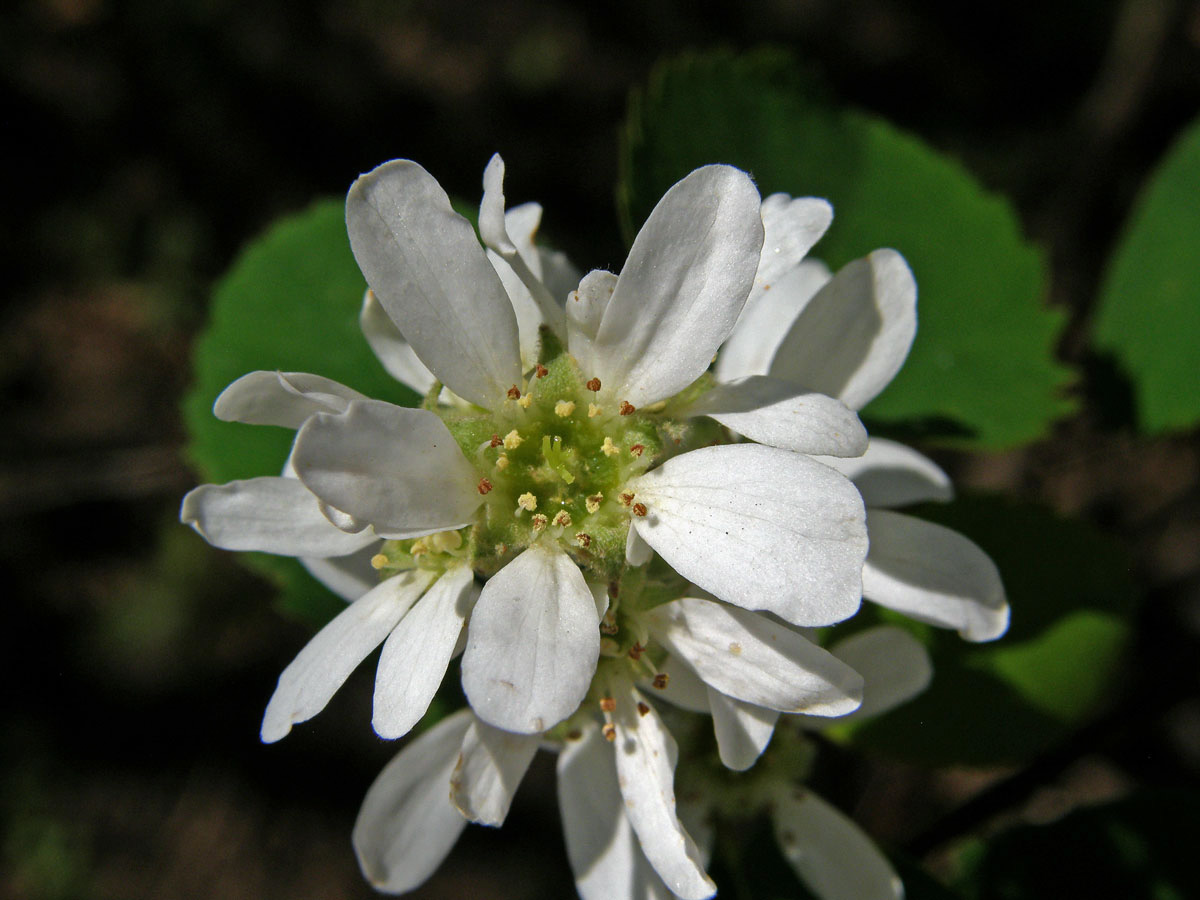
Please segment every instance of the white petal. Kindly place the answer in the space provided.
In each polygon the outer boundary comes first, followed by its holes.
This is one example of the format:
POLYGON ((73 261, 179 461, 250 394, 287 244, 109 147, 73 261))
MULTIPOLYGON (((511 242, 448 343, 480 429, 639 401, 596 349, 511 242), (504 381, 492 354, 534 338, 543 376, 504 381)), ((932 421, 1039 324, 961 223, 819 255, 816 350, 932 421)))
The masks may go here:
POLYGON ((647 704, 622 673, 613 678, 612 688, 616 706, 613 718, 616 734, 614 746, 618 779, 627 817, 638 837, 643 852, 666 886, 679 897, 691 900, 713 896, 717 889, 705 872, 700 852, 676 814, 673 782, 677 756, 676 743, 654 709, 647 704))
POLYGON ((863 702, 859 709, 839 721, 877 716, 911 699, 923 691, 930 682, 933 674, 931 660, 924 646, 909 632, 897 626, 878 626, 851 636, 830 647, 830 652, 863 676, 863 702))
POLYGON ((784 276, 795 270, 815 243, 824 235, 833 218, 833 209, 825 199, 806 197, 793 199, 785 194, 773 194, 762 200, 761 215, 764 228, 764 238, 755 280, 754 293, 761 293, 771 290, 784 276))
POLYGON ((341 412, 351 400, 364 398, 362 394, 331 379, 305 373, 269 371, 256 371, 241 377, 228 386, 216 399, 213 410, 215 416, 221 420, 255 424, 274 425, 293 429, 299 428, 308 417, 318 412, 341 412))
POLYGON ((359 319, 362 332, 372 350, 384 368, 390 375, 422 396, 428 393, 436 380, 433 374, 421 361, 378 300, 373 291, 369 289, 365 293, 359 319))
POLYGON ((385 739, 401 738, 424 716, 442 681, 469 612, 473 572, 467 564, 449 568, 427 591, 414 607, 398 624, 384 643, 376 675, 372 724, 376 732, 385 739))
POLYGON ((921 621, 956 630, 969 641, 987 641, 999 637, 1008 629, 1009 611, 1002 582, 996 566, 983 550, 963 535, 945 527, 902 514, 884 510, 871 510, 868 514, 870 549, 863 570, 863 595, 868 599, 921 621))
POLYGON ((822 900, 902 900, 904 893, 903 885, 884 856, 869 838, 846 816, 809 790, 780 791, 774 798, 773 821, 777 840, 786 858, 805 885, 822 900))
POLYGON ((706 715, 711 713, 707 686, 688 664, 675 655, 668 655, 658 671, 668 677, 664 688, 652 688, 651 697, 661 698, 685 710, 706 715))
POLYGON ((347 601, 356 600, 379 583, 379 574, 369 562, 379 551, 380 545, 376 540, 369 544, 352 554, 340 557, 320 558, 300 558, 300 562, 311 575, 332 591, 347 601))
POLYGON ((599 652, 599 621, 593 596, 576 564, 555 545, 538 543, 528 548, 488 580, 470 620, 467 645, 462 664, 463 687, 478 717, 497 727, 520 733, 544 732, 575 711, 589 689, 599 652))
POLYGON ((644 618, 653 635, 672 653, 686 660, 704 682, 729 696, 754 705, 784 711, 833 716, 843 715, 858 707, 862 694, 862 679, 851 668, 799 634, 759 614, 698 598, 684 598, 656 607, 644 618))
POLYGON ((650 561, 653 555, 653 550, 640 536, 635 528, 631 527, 628 531, 626 545, 626 560, 629 565, 637 567, 644 565, 650 561))
POLYGON ((461 742, 472 719, 470 710, 463 710, 443 720, 409 744, 385 767, 368 791, 355 823, 352 840, 361 870, 373 887, 385 893, 400 894, 416 888, 432 875, 449 852, 467 822, 448 800, 448 786, 461 742))
POLYGON ((885 249, 876 251, 843 267, 807 304, 779 346, 768 374, 803 385, 811 390, 837 397, 853 409, 861 409, 891 381, 908 354, 916 329, 916 286, 907 264, 897 252, 885 249))
POLYGON ((348 534, 334 526, 321 512, 317 498, 299 481, 289 478, 265 476, 221 485, 203 485, 190 491, 182 501, 180 516, 182 522, 191 526, 212 545, 230 550, 257 551, 291 556, 312 557, 345 556, 378 539, 370 533, 348 534))
POLYGON ((864 452, 868 443, 867 432, 856 414, 839 401, 823 394, 811 393, 794 384, 763 376, 751 376, 732 383, 717 385, 686 410, 687 415, 706 415, 744 436, 762 444, 802 453, 847 457, 858 456, 864 452))
POLYGON ((871 438, 866 451, 862 456, 851 459, 826 458, 821 461, 843 473, 855 483, 868 507, 888 508, 930 501, 950 501, 953 497, 953 487, 947 474, 931 460, 914 450, 896 442, 880 438, 871 438))
POLYGON ((382 582, 339 614, 313 637, 281 675, 277 687, 268 704, 261 728, 261 737, 264 742, 274 742, 288 734, 294 724, 308 720, 320 712, 351 673, 387 636, 430 583, 431 576, 427 573, 415 571, 401 574, 382 582))
POLYGON ((728 381, 745 376, 766 374, 778 348, 791 325, 816 292, 830 280, 831 274, 826 264, 816 260, 806 260, 773 284, 769 291, 752 291, 732 333, 719 352, 714 372, 719 381, 728 381))
POLYGON ((413 537, 469 525, 482 499, 476 488, 478 475, 462 454, 446 426, 431 412, 395 406, 381 401, 354 401, 343 415, 320 414, 311 418, 298 433, 292 459, 299 479, 322 500, 360 520, 370 522, 380 534, 393 538, 413 537))
POLYGON ((558 760, 558 797, 568 856, 581 900, 672 900, 673 896, 648 864, 625 814, 615 769, 612 746, 603 738, 598 727, 590 723, 575 737, 568 737, 558 760))
POLYGON ((566 302, 568 348, 583 373, 592 373, 603 370, 602 354, 595 345, 596 336, 617 285, 617 276, 605 270, 593 270, 583 277, 577 288, 569 293, 566 302))
POLYGON ((745 771, 754 764, 770 742, 779 712, 743 702, 727 696, 708 687, 710 703, 720 759, 726 767, 736 771, 745 771))
POLYGON ((750 609, 766 609, 797 625, 824 625, 842 620, 857 611, 861 596, 861 566, 867 550, 862 501, 851 483, 833 470, 799 454, 749 443, 699 449, 677 456, 628 485, 649 513, 631 520, 643 538, 681 575, 719 598, 750 609))
POLYGON ((758 191, 745 173, 727 166, 709 166, 696 170, 671 188, 657 205, 636 238, 594 342, 596 369, 583 374, 597 376, 616 399, 626 400, 640 408, 682 390, 707 369, 718 347, 728 336, 752 286, 763 235, 758 191))
POLYGON ((367 282, 422 362, 451 390, 485 409, 500 406, 508 388, 521 380, 517 321, 509 299, 477 240, 469 221, 454 212, 444 191, 422 167, 409 161, 396 159, 359 178, 348 193, 346 215, 351 247, 367 282))
POLYGON ((451 779, 450 801, 468 820, 490 826, 499 826, 503 824, 515 793, 538 748, 541 735, 520 735, 494 728, 476 718, 464 738, 461 752, 451 779))
MULTIPOLYGON (((543 282, 558 305, 562 306, 570 292, 579 284, 582 274, 570 261, 564 253, 539 247, 538 252, 541 268, 543 282)), ((511 234, 512 225, 509 229, 511 234)))

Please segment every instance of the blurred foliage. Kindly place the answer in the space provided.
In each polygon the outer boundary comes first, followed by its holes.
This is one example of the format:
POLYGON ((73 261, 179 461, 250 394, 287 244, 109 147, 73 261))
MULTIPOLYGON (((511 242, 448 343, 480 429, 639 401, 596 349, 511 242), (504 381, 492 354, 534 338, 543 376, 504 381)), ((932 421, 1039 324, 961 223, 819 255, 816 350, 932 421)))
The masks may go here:
POLYGON ((1049 825, 1020 825, 985 841, 978 840, 963 851, 962 858, 970 861, 966 871, 956 881, 969 900, 1020 900, 1057 897, 1120 898, 1124 900, 1186 900, 1200 896, 1200 867, 1196 866, 1195 849, 1200 839, 1200 797, 1194 789, 1169 791, 1145 790, 1113 803, 1075 811, 1049 825))
POLYGON ((775 192, 828 198, 835 208, 834 224, 812 253, 836 268, 881 246, 899 249, 912 267, 918 286, 919 331, 910 357, 893 383, 863 413, 868 420, 940 434, 960 445, 981 448, 1009 447, 1042 437, 1051 422, 1073 408, 1062 395, 1071 375, 1052 355, 1064 316, 1044 307, 1047 288, 1041 254, 1023 239, 1008 202, 984 190, 961 166, 914 137, 862 112, 832 108, 780 53, 736 57, 724 54, 681 57, 658 67, 645 91, 634 95, 623 134, 620 198, 626 234, 630 237, 668 187, 696 167, 716 161, 736 165, 753 174, 763 196, 775 192))
POLYGON ((1200 419, 1200 246, 1200 118, 1177 140, 1146 185, 1114 253, 1100 291, 1094 331, 1097 349, 1111 352, 1133 382, 1139 426, 1147 432, 1192 428, 1200 419))
POLYGON ((858 629, 877 617, 908 627, 928 642, 935 674, 931 686, 915 700, 877 718, 829 731, 881 753, 930 765, 959 764, 983 765, 1027 762, 1114 701, 1121 661, 1128 642, 1136 593, 1129 559, 1119 544, 1082 523, 1064 520, 1039 507, 988 497, 965 497, 945 506, 927 505, 915 510, 921 516, 966 534, 990 555, 1001 571, 1012 610, 1010 630, 998 643, 969 644, 953 633, 920 625, 881 609, 865 611, 840 629, 858 629))

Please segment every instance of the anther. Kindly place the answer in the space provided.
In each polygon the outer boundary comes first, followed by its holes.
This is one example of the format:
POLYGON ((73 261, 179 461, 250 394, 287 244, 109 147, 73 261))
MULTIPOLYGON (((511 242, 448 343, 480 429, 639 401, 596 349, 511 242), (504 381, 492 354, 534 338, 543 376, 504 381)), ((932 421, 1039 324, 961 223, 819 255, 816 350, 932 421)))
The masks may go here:
POLYGON ((619 406, 619 414, 622 416, 628 416, 634 413, 637 408, 627 401, 623 400, 619 406))
POLYGON ((589 548, 592 541, 591 535, 583 532, 575 534, 575 539, 579 546, 583 548, 589 548))
POLYGON ((637 708, 639 715, 644 717, 646 715, 650 712, 650 707, 645 703, 640 700, 637 704, 637 708))
POLYGON ((646 647, 639 642, 635 642, 630 648, 628 652, 629 657, 633 660, 636 661, 640 660, 641 656, 645 651, 646 647))
POLYGON ((601 406, 594 403, 589 403, 588 408, 588 417, 593 418, 601 414, 602 410, 601 406))
POLYGON ((537 509, 537 499, 535 495, 529 491, 520 495, 517 500, 518 510, 518 516, 520 510, 533 511, 537 509))
POLYGON ((532 403, 532 396, 527 394, 517 399, 517 404, 524 409, 529 409, 532 403))
POLYGON ((606 723, 602 728, 602 733, 606 741, 610 742, 615 742, 616 736, 616 731, 615 726, 611 723, 606 723))
POLYGON ((538 379, 542 379, 548 375, 548 368, 543 365, 539 363, 535 367, 535 374, 538 379))
POLYGON ((496 448, 502 444, 502 440, 499 435, 494 433, 491 437, 489 444, 490 448, 496 448))
POLYGON ((382 569, 388 565, 389 561, 388 557, 384 553, 380 553, 373 556, 370 561, 371 567, 377 570, 382 569))
POLYGON ((502 454, 498 456, 495 465, 496 469, 502 471, 507 468, 509 464, 509 460, 506 455, 502 454))
POLYGON ((628 507, 632 504, 635 496, 634 492, 627 491, 621 493, 618 498, 621 505, 628 507))
POLYGON ((588 390, 594 393, 599 391, 601 388, 601 383, 600 378, 594 377, 587 381, 585 385, 588 390))
POLYGON ((590 514, 596 513, 599 509, 604 496, 599 493, 588 496, 585 500, 585 505, 586 511, 590 514))
POLYGON ((645 517, 648 511, 646 505, 639 502, 633 504, 632 508, 635 515, 639 517, 645 517))
POLYGON ((503 438, 502 443, 506 450, 514 450, 519 447, 523 439, 516 429, 513 429, 503 438))
POLYGON ((661 690, 665 690, 669 683, 669 674, 664 672, 655 675, 652 681, 652 686, 656 689, 661 690))
POLYGON ((508 399, 515 400, 519 399, 521 396, 521 391, 514 385, 507 390, 506 395, 508 399))
POLYGON ((560 417, 565 417, 569 416, 574 412, 576 405, 574 401, 564 399, 560 399, 555 403, 554 410, 555 414, 560 417))
POLYGON ((640 444, 635 444, 630 447, 630 454, 636 458, 640 458, 642 455, 645 449, 644 445, 640 444))
POLYGON ((547 527, 549 519, 544 515, 536 512, 531 519, 531 526, 535 532, 541 532, 547 527))
POLYGON ((416 557, 428 553, 429 549, 426 543, 423 539, 417 539, 412 545, 410 549, 410 555, 416 557))
POLYGON ((600 698, 599 702, 600 708, 604 713, 611 713, 615 711, 616 707, 616 703, 615 698, 607 696, 600 698))
POLYGON ((619 450, 612 441, 611 437, 606 436, 603 441, 601 449, 605 456, 611 457, 616 455, 620 452, 619 450))
POLYGON ((600 631, 605 634, 610 635, 618 634, 619 628, 610 609, 602 619, 600 625, 600 631))
POLYGON ((555 526, 564 527, 569 527, 572 523, 571 517, 567 510, 559 510, 555 515, 552 522, 555 526))
POLYGON ((485 477, 478 482, 477 489, 481 495, 485 495, 492 491, 493 487, 492 481, 485 477))

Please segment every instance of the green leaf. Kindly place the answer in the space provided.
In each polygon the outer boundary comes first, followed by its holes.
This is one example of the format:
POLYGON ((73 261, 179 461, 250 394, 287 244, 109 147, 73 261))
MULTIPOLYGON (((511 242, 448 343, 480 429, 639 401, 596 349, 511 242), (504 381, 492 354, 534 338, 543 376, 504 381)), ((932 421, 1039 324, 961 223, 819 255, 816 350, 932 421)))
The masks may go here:
MULTIPOLYGON (((944 506, 922 506, 916 513, 966 534, 992 556, 1003 576, 1013 616, 1009 631, 999 642, 968 644, 955 634, 923 626, 913 628, 928 644, 934 664, 934 680, 925 693, 891 713, 834 734, 887 754, 929 764, 1006 764, 1023 762, 1043 752, 1100 711, 1114 697, 1130 632, 1129 620, 1136 594, 1129 560, 1119 545, 1082 523, 1065 521, 1042 508, 975 496, 944 506)), ((908 622, 893 614, 876 612, 863 617, 908 622)))
MULTIPOLYGON (((188 455, 204 480, 219 482, 280 473, 295 434, 287 429, 222 422, 213 417, 212 404, 219 393, 236 378, 253 370, 307 371, 332 378, 373 397, 412 406, 416 395, 390 377, 375 358, 359 328, 357 318, 366 286, 349 248, 342 201, 327 200, 278 223, 249 245, 216 288, 208 326, 195 345, 194 382, 184 401, 185 422, 190 436, 188 455)), ((246 553, 246 562, 281 586, 281 607, 316 624, 325 621, 342 602, 316 581, 294 559, 246 553)))
POLYGON ((676 59, 656 70, 646 91, 633 97, 623 137, 620 197, 625 229, 630 236, 668 187, 698 165, 726 162, 751 172, 764 196, 777 191, 829 198, 835 209, 834 225, 813 253, 836 268, 879 247, 895 247, 909 260, 919 287, 919 333, 908 361, 892 385, 864 413, 875 423, 954 436, 958 444, 991 448, 1022 444, 1043 435, 1051 422, 1073 408, 1062 395, 1071 373, 1052 359, 1063 316, 1043 307, 1047 289, 1041 254, 1023 239, 1013 212, 1004 200, 985 191, 962 167, 914 137, 864 113, 829 109, 781 55, 761 53, 740 58, 724 54, 676 59))
POLYGON ((960 880, 961 889, 973 900, 1016 900, 1046 897, 1112 897, 1124 900, 1183 900, 1200 896, 1200 869, 1195 862, 1195 848, 1200 840, 1200 795, 1193 790, 1146 791, 1103 806, 1078 810, 1049 825, 1016 827, 995 837, 978 852, 968 872, 960 880))
POLYGON ((1177 141, 1146 185, 1113 255, 1100 292, 1094 334, 1096 348, 1111 352, 1133 382, 1140 427, 1149 432, 1189 428, 1200 422, 1200 391, 1196 390, 1200 339, 1200 267, 1196 261, 1200 243, 1200 118, 1177 141))

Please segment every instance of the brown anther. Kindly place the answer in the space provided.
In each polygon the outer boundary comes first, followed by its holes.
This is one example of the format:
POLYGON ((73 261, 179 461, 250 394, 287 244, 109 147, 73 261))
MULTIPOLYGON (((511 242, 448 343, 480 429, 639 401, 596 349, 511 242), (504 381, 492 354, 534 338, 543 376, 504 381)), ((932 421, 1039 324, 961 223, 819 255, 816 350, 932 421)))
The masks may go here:
POLYGON ((515 400, 519 399, 521 396, 521 391, 514 385, 507 390, 506 395, 508 399, 515 400))
POLYGON ((645 703, 640 700, 637 704, 637 709, 640 716, 644 716, 648 714, 651 708, 645 703))
POLYGON ((592 541, 591 535, 582 532, 575 535, 575 539, 581 548, 588 548, 592 541))
POLYGON ((606 741, 610 742, 614 742, 616 738, 616 730, 614 725, 610 723, 606 723, 602 728, 602 732, 606 741))
POLYGON ((493 487, 492 481, 485 477, 480 479, 477 486, 478 491, 481 495, 485 495, 492 491, 493 487))
POLYGON ((640 458, 645 449, 644 445, 640 444, 635 444, 630 447, 630 454, 636 458, 640 458))
POLYGON ((568 740, 575 741, 582 739, 582 732, 578 729, 573 729, 567 733, 566 737, 568 740))
POLYGON ((548 368, 543 365, 539 363, 535 367, 535 374, 538 379, 545 378, 548 374, 548 368))
POLYGON ((586 382, 585 386, 589 391, 598 392, 601 388, 601 382, 599 378, 594 377, 586 382))
POLYGON ((621 493, 619 496, 619 500, 622 505, 627 507, 631 505, 635 496, 633 492, 626 491, 621 493))
POLYGON ((501 438, 498 434, 492 434, 489 444, 490 448, 495 448, 500 446, 503 442, 501 438))
POLYGON ((664 672, 655 675, 652 681, 652 684, 655 689, 661 690, 665 690, 669 683, 669 674, 664 672))
POLYGON ((599 701, 600 708, 603 712, 610 713, 614 712, 616 708, 616 702, 614 697, 601 697, 599 701))
POLYGON ((635 642, 629 649, 628 654, 631 659, 635 661, 639 660, 645 651, 646 647, 638 642, 635 642))
POLYGON ((632 509, 634 514, 639 517, 646 517, 648 510, 644 503, 633 503, 632 509))
POLYGON ((615 599, 619 596, 620 586, 618 581, 610 581, 608 585, 607 592, 610 599, 615 599))
POLYGON ((628 416, 634 413, 637 408, 627 401, 623 400, 619 406, 619 414, 622 416, 628 416))
POLYGON ((599 628, 602 633, 608 635, 616 635, 619 631, 619 627, 616 622, 606 615, 601 621, 599 628))

